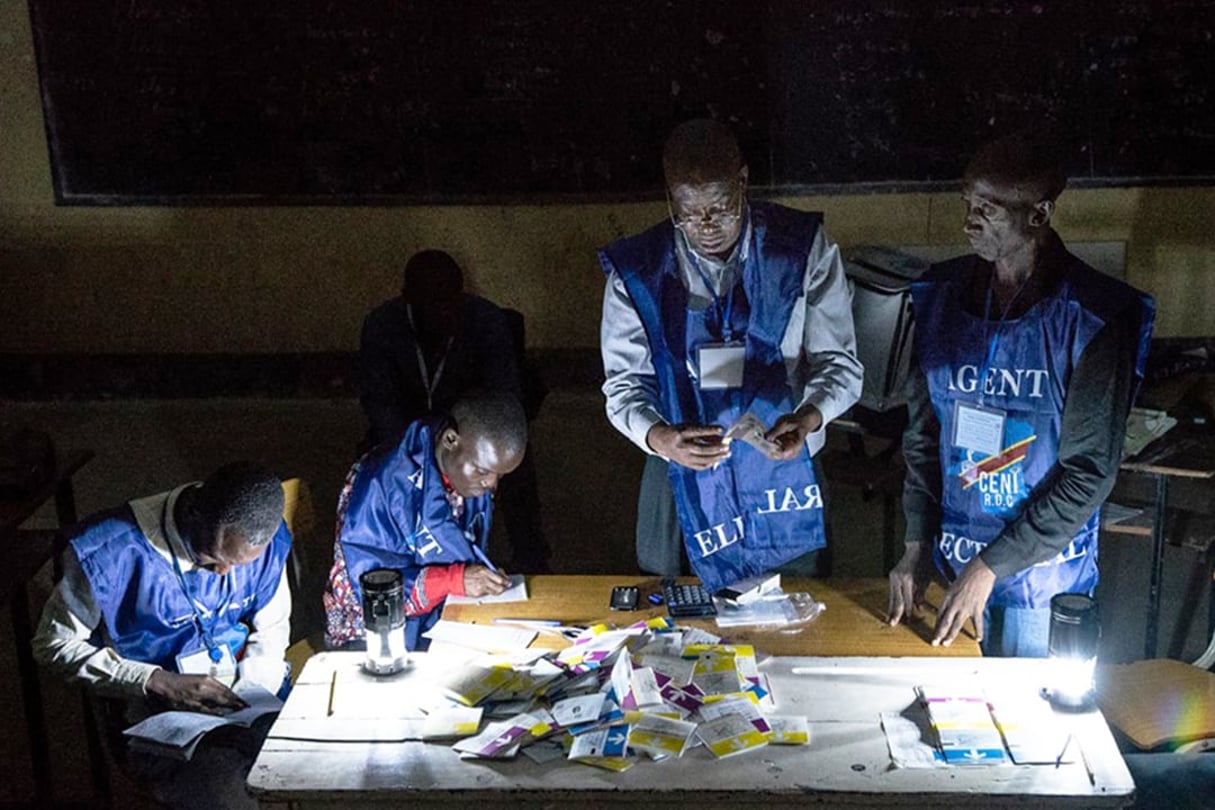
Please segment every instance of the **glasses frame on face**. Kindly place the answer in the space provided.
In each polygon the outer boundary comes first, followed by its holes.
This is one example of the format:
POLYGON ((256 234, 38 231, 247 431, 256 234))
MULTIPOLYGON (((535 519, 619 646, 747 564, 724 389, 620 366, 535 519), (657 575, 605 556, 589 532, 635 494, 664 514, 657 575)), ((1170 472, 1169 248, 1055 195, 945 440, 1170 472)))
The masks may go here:
POLYGON ((716 211, 709 210, 703 211, 698 215, 682 216, 676 214, 669 188, 666 192, 669 215, 673 225, 678 229, 686 231, 690 230, 698 232, 708 229, 722 229, 741 219, 745 202, 745 182, 741 177, 736 180, 727 200, 728 209, 716 211))

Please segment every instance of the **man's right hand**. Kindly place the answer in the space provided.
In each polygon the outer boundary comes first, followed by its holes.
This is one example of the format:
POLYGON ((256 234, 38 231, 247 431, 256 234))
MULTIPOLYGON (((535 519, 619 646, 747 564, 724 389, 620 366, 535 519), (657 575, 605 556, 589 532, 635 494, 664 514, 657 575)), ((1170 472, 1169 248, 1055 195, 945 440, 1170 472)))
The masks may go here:
POLYGON ((206 675, 173 673, 163 669, 156 669, 144 685, 147 693, 161 699, 172 709, 196 711, 211 714, 222 714, 244 708, 248 705, 227 687, 214 678, 206 675))
POLYGON ((646 439, 648 445, 657 453, 673 462, 695 470, 707 470, 731 455, 729 448, 722 440, 722 427, 714 425, 669 425, 660 423, 653 426, 647 434, 646 439))
POLYGON ((506 574, 479 564, 467 564, 464 570, 464 594, 469 597, 480 597, 499 594, 510 588, 511 580, 506 574))
POLYGON ((919 614, 924 605, 923 596, 930 574, 928 567, 931 562, 931 555, 925 558, 923 554, 924 545, 914 542, 907 542, 903 557, 889 573, 889 597, 888 620, 891 626, 897 625, 905 615, 909 620, 919 614))

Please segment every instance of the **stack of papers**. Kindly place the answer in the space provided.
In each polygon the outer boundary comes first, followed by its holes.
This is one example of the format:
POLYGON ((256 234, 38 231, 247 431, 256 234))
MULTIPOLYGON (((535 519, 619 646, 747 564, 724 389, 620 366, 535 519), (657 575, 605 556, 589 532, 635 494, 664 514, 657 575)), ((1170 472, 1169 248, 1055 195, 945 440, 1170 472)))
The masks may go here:
POLYGON ((267 714, 277 712, 282 708, 282 701, 273 694, 258 686, 237 686, 236 693, 249 705, 244 709, 220 716, 188 711, 168 711, 153 715, 122 732, 130 739, 130 749, 181 760, 190 760, 206 733, 222 726, 250 727, 257 719, 267 714))
MULTIPOLYGON (((456 738, 451 748, 463 758, 509 759, 521 753, 540 762, 559 758, 620 772, 641 762, 677 758, 700 744, 718 758, 735 756, 773 744, 802 745, 810 743, 806 717, 775 715, 768 681, 759 671, 753 647, 731 644, 704 630, 676 627, 669 618, 655 618, 617 629, 601 624, 586 629, 561 651, 533 649, 444 660, 440 678, 425 689, 408 691, 417 700, 416 715, 408 726, 396 722, 382 731, 410 739, 456 738)), ((337 715, 348 706, 339 693, 360 683, 344 684, 335 676, 334 723, 343 727, 351 721, 337 715)), ((440 627, 438 636, 448 638, 476 630, 519 632, 503 626, 440 627)))

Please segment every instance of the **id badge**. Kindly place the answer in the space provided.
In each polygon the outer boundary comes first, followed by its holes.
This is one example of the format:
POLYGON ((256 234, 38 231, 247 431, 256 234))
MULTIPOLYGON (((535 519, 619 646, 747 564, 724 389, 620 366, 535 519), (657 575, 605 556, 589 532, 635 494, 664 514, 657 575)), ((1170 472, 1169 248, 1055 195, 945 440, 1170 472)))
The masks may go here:
POLYGON ((742 387, 745 356, 745 345, 740 342, 707 344, 698 348, 699 387, 704 390, 718 390, 742 387))
POLYGON ((211 676, 230 687, 235 682, 236 670, 236 663, 228 646, 220 643, 216 648, 219 652, 218 660, 212 660, 211 651, 204 647, 195 651, 178 655, 176 660, 178 672, 184 674, 198 674, 211 676))
POLYGON ((953 445, 989 457, 998 455, 1003 449, 1003 439, 1006 414, 1004 410, 955 401, 954 418, 953 445))

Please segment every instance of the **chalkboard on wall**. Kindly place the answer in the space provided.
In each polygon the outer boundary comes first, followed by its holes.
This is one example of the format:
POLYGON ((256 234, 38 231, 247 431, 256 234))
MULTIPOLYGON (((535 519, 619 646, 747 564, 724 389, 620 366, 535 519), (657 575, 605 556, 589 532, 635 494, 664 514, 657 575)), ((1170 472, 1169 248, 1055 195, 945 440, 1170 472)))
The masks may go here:
POLYGON ((240 4, 193 0, 30 0, 56 196, 64 204, 524 202, 561 196, 595 199, 653 194, 660 186, 659 150, 666 131, 685 118, 707 114, 729 122, 739 134, 756 184, 777 190, 879 187, 938 187, 952 183, 976 145, 1000 132, 1050 121, 1071 146, 1073 177, 1082 183, 1203 182, 1215 177, 1215 15, 1212 0, 981 0, 947 3, 906 0, 623 0, 586 3, 561 0, 404 0, 355 3, 332 0, 269 0, 240 4))

